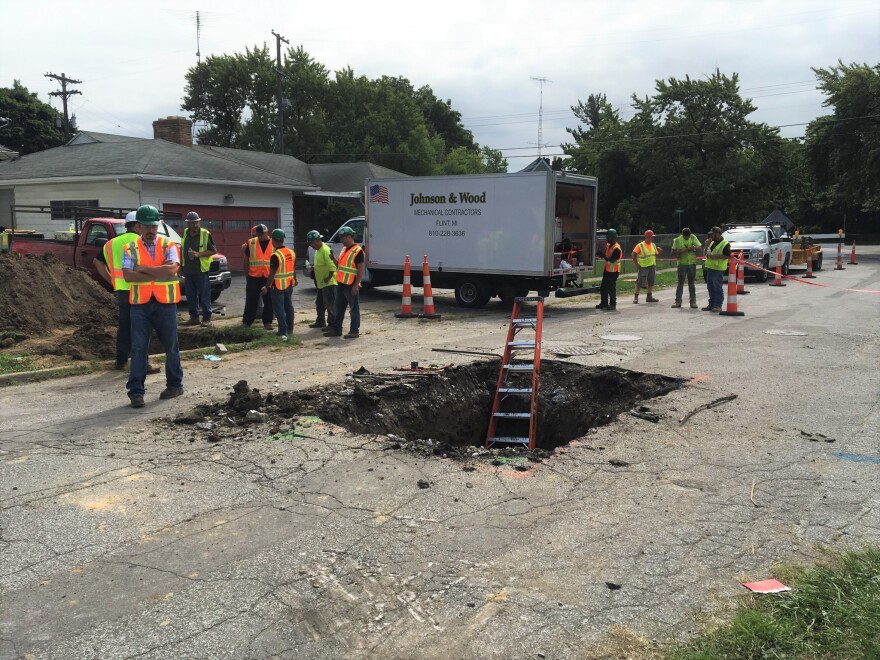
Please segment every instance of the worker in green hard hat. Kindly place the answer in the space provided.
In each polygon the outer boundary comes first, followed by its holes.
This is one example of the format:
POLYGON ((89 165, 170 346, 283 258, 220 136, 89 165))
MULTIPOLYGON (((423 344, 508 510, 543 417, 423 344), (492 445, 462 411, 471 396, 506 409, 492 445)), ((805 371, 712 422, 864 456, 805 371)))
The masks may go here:
POLYGON ((600 303, 595 307, 601 310, 616 311, 616 286, 620 271, 620 264, 622 257, 622 250, 617 240, 618 236, 616 229, 609 229, 606 233, 606 245, 604 250, 597 251, 597 256, 605 260, 600 290, 600 303))
POLYGON ((292 301, 292 288, 298 285, 295 273, 295 263, 296 255, 294 251, 284 245, 286 234, 282 229, 274 229, 271 233, 271 239, 274 250, 270 259, 270 269, 267 283, 260 290, 261 295, 270 295, 278 327, 278 335, 282 341, 286 341, 293 331, 294 317, 294 309, 292 301))
POLYGON ((336 262, 332 251, 328 245, 323 242, 323 238, 317 230, 312 230, 307 233, 306 238, 313 251, 313 264, 312 275, 317 291, 315 302, 317 317, 315 322, 309 325, 310 328, 322 328, 333 325, 335 314, 337 285, 336 276, 336 262), (325 324, 325 314, 327 319, 325 324))

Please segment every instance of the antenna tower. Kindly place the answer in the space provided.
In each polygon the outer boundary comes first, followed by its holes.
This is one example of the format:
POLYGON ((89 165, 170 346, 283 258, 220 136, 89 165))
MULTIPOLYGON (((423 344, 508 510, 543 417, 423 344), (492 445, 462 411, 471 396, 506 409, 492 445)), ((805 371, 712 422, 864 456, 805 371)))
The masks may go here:
POLYGON ((539 120, 538 133, 538 158, 542 158, 542 147, 544 146, 542 138, 543 120, 543 84, 553 82, 545 77, 531 77, 532 80, 539 82, 540 88, 539 120))

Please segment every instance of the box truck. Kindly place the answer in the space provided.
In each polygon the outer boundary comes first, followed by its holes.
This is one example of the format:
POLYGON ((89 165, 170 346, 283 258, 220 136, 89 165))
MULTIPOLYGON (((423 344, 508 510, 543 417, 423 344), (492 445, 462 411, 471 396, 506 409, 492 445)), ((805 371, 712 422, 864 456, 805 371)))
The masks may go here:
POLYGON ((365 247, 367 259, 367 281, 373 286, 402 284, 404 256, 411 256, 413 285, 421 286, 423 254, 429 257, 432 288, 454 289, 457 303, 465 308, 483 307, 494 295, 504 300, 534 292, 546 296, 553 289, 559 298, 596 291, 595 287, 583 287, 583 274, 593 269, 596 247, 597 179, 563 172, 546 171, 525 173, 368 179, 365 192, 366 212, 365 247))

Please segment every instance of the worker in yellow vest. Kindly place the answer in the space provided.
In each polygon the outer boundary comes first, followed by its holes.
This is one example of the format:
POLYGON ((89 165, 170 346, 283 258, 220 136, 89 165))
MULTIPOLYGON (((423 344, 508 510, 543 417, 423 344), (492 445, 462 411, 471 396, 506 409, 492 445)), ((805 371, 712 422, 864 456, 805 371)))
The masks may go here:
POLYGON ((710 240, 706 248, 706 278, 709 300, 708 305, 701 311, 721 312, 724 299, 723 283, 724 279, 724 273, 728 271, 728 261, 730 254, 730 244, 722 235, 720 227, 714 226, 710 232, 710 240))
POLYGON ((268 229, 265 224, 258 224, 251 231, 255 235, 242 245, 242 250, 246 258, 246 280, 245 303, 242 321, 243 325, 250 327, 256 318, 260 299, 263 303, 262 318, 264 330, 272 330, 273 311, 271 298, 268 294, 262 295, 261 291, 268 282, 270 266, 270 260, 274 250, 268 229))
POLYGON ((270 295, 278 327, 277 332, 282 341, 287 341, 289 336, 293 334, 294 314, 295 313, 292 301, 292 289, 298 284, 295 273, 295 263, 296 255, 294 251, 284 245, 286 235, 282 229, 276 229, 271 232, 271 239, 274 251, 270 259, 270 270, 267 284, 261 288, 261 295, 270 295))
MULTIPOLYGON (((129 298, 131 285, 122 277, 122 264, 124 248, 139 236, 137 229, 136 211, 132 211, 127 214, 125 221, 125 232, 106 242, 93 260, 93 264, 99 274, 112 288, 116 296, 118 307, 118 321, 116 341, 116 356, 114 369, 121 370, 127 366, 131 351, 131 327, 129 298)), ((155 365, 148 364, 146 374, 158 374, 162 370, 155 365)))
POLYGON ((660 301, 652 296, 652 292, 656 274, 656 259, 663 251, 653 241, 655 234, 650 228, 644 234, 644 240, 633 249, 632 259, 638 270, 633 302, 638 305, 640 288, 647 288, 646 302, 655 303, 660 301))
POLYGON ((342 227, 338 233, 344 247, 339 257, 336 274, 337 282, 336 307, 335 317, 332 324, 323 331, 325 336, 337 337, 342 335, 342 328, 346 307, 350 308, 350 331, 344 335, 346 339, 353 339, 359 337, 360 318, 359 303, 359 293, 364 272, 364 250, 354 241, 354 230, 349 227, 342 227))
POLYGON ((200 325, 199 314, 201 310, 202 318, 201 325, 207 327, 211 326, 212 308, 209 272, 213 257, 217 250, 210 232, 206 229, 200 226, 201 219, 197 212, 191 210, 186 217, 187 228, 182 237, 181 250, 182 269, 190 319, 183 324, 190 326, 200 325))
POLYGON ((617 240, 617 232, 614 228, 606 231, 606 246, 604 251, 597 251, 597 256, 605 260, 602 279, 600 287, 600 303, 595 307, 602 310, 611 311, 616 310, 616 285, 620 272, 620 264, 622 257, 622 250, 617 240))
POLYGON ((180 264, 178 244, 157 234, 160 221, 158 209, 149 205, 142 205, 136 212, 139 235, 125 247, 122 263, 122 276, 130 285, 129 297, 131 321, 131 367, 127 387, 131 408, 144 407, 145 381, 150 334, 155 330, 166 353, 165 365, 166 387, 160 394, 160 399, 170 399, 183 394, 183 373, 179 349, 177 327, 177 305, 181 297, 177 275, 180 264))
POLYGON ((697 254, 701 246, 699 239, 691 233, 690 228, 685 227, 679 236, 674 239, 671 252, 678 260, 678 278, 673 308, 682 308, 683 290, 685 279, 688 281, 690 308, 697 309, 695 282, 696 272, 697 254))

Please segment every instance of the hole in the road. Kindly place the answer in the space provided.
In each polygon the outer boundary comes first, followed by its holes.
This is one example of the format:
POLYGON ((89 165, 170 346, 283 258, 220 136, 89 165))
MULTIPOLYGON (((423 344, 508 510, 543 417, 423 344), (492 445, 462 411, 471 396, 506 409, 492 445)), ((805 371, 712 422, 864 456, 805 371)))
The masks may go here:
MULTIPOLYGON (((313 415, 359 434, 393 434, 410 440, 425 439, 453 447, 483 446, 500 365, 499 361, 486 361, 451 368, 429 375, 394 378, 383 376, 349 379, 346 383, 313 389, 272 394, 265 401, 267 412, 283 415, 313 415)), ((571 363, 544 360, 539 391, 538 444, 541 449, 552 450, 586 434, 590 428, 606 424, 616 415, 647 399, 668 393, 682 384, 681 379, 604 367, 587 367, 571 363)), ((231 394, 230 406, 240 413, 259 404, 260 397, 239 387, 240 392, 231 394)), ((517 429, 501 427, 497 435, 523 435, 523 421, 517 429)))

